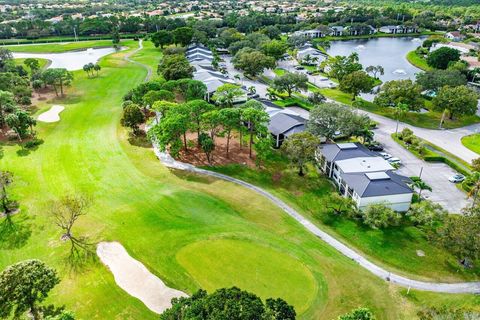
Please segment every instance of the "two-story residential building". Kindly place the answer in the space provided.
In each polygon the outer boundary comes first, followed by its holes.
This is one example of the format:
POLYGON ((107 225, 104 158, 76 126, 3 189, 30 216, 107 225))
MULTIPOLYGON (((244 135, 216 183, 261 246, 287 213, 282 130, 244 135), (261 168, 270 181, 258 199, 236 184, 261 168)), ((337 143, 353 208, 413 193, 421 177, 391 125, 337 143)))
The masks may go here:
POLYGON ((359 209, 363 209, 370 204, 375 203, 385 203, 394 210, 404 212, 409 209, 413 194, 413 190, 409 187, 410 179, 394 172, 395 169, 384 159, 358 143, 340 143, 338 144, 325 144, 320 147, 317 153, 318 166, 323 173, 333 180, 339 191, 344 197, 348 197, 353 199, 359 209))

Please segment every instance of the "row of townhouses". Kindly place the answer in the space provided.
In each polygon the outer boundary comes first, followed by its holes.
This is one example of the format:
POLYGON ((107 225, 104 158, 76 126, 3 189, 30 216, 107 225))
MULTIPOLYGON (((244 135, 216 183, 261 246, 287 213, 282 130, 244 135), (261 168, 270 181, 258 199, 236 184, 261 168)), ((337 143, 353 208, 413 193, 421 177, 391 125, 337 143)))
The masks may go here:
POLYGON ((323 28, 308 30, 302 30, 294 32, 294 35, 302 35, 306 37, 311 39, 318 38, 322 38, 328 36, 338 36, 336 37, 345 36, 373 35, 379 31, 383 33, 394 34, 419 33, 419 28, 415 26, 397 25, 392 25, 380 27, 377 31, 373 26, 369 25, 358 25, 356 26, 345 26, 347 27, 339 26, 323 27, 323 28))

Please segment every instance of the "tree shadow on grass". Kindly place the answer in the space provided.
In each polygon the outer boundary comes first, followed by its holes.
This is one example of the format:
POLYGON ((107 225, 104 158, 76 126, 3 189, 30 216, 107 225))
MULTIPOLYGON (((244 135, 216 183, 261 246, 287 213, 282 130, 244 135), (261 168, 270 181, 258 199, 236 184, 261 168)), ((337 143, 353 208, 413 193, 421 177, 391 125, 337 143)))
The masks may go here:
POLYGON ((171 174, 172 173, 179 178, 186 181, 191 182, 195 182, 205 184, 211 184, 220 178, 216 178, 209 176, 204 175, 176 169, 170 169, 171 174))
POLYGON ((26 217, 13 219, 12 217, 4 217, 0 223, 0 249, 7 250, 18 249, 24 246, 30 237, 32 233, 30 224, 26 223, 26 217))
POLYGON ((68 272, 73 274, 78 273, 85 271, 90 264, 96 261, 95 243, 91 242, 87 237, 72 238, 65 240, 70 242, 70 250, 68 254, 64 259, 65 267, 68 272))
POLYGON ((144 131, 141 132, 143 133, 136 135, 131 134, 133 133, 129 133, 128 141, 131 145, 144 148, 152 148, 152 144, 150 140, 148 138, 144 131))
POLYGON ((24 143, 20 144, 21 148, 22 149, 17 150, 16 154, 20 157, 28 156, 32 151, 34 151, 38 150, 39 146, 43 144, 44 142, 44 140, 35 138, 34 139, 27 141, 24 143))

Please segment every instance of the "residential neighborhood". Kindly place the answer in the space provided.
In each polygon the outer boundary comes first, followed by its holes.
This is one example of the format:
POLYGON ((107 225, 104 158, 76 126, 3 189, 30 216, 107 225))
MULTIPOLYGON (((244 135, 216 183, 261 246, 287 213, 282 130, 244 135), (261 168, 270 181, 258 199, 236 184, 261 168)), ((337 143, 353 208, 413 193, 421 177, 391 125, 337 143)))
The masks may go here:
POLYGON ((480 319, 480 107, 480 4, 475 0, 436 0, 409 2, 392 0, 238 0, 97 1, 68 3, 62 0, 28 1, 0 0, 0 319, 67 320, 95 319, 230 320, 397 320, 480 319))

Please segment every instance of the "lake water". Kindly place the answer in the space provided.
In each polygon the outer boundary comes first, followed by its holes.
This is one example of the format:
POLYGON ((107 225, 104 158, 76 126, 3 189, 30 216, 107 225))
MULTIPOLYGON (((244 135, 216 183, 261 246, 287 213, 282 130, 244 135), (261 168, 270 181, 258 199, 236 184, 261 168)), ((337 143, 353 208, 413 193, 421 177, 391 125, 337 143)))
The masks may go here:
POLYGON ((398 37, 394 38, 380 38, 364 39, 344 41, 332 41, 328 54, 333 56, 338 55, 346 56, 354 52, 358 53, 360 62, 365 68, 371 65, 375 66, 380 65, 384 67, 385 74, 379 78, 384 82, 392 80, 409 79, 415 79, 415 74, 422 71, 409 63, 406 58, 407 53, 417 48, 423 41, 423 39, 410 37, 398 37))
POLYGON ((95 63, 102 57, 115 52, 116 50, 113 48, 103 48, 95 49, 91 48, 86 50, 80 51, 72 51, 60 53, 25 53, 17 52, 13 53, 13 58, 41 58, 46 59, 52 61, 48 68, 65 68, 71 71, 78 70, 82 69, 85 64, 91 63, 95 63))

